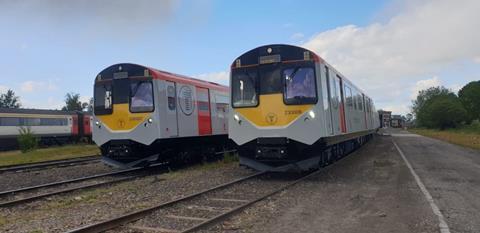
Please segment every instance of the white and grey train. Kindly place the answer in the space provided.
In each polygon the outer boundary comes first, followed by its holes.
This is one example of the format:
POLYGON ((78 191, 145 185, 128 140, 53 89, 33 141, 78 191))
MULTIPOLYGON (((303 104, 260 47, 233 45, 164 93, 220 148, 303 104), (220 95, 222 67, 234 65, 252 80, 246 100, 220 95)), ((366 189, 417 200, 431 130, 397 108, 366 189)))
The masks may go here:
POLYGON ((113 166, 124 167, 142 166, 159 162, 182 163, 192 160, 198 160, 219 150, 228 144, 228 88, 218 84, 187 77, 134 64, 125 63, 110 66, 99 73, 95 79, 94 88, 94 115, 93 140, 101 149, 103 161, 113 166))
POLYGON ((61 111, 57 110, 29 109, 0 108, 0 150, 9 150, 18 148, 17 138, 20 134, 20 129, 24 128, 28 128, 34 136, 38 138, 40 145, 47 145, 63 144, 68 142, 85 141, 90 141, 91 135, 91 123, 92 119, 90 113, 78 111, 61 111))
POLYGON ((229 136, 239 147, 240 163, 258 170, 270 171, 301 170, 314 169, 328 164, 347 154, 366 142, 379 127, 379 120, 372 99, 315 53, 304 48, 287 45, 267 45, 250 50, 234 60, 231 66, 230 86, 231 102, 231 110, 229 114, 229 136))

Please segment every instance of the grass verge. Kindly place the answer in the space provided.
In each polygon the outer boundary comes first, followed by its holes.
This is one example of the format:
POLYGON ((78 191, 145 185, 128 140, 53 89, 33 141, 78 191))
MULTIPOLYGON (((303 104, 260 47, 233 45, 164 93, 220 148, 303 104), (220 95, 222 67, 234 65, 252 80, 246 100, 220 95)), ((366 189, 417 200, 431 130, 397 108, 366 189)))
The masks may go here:
POLYGON ((480 150, 480 132, 469 128, 464 128, 444 130, 428 129, 420 129, 409 129, 410 132, 429 137, 434 138, 445 141, 455 144, 475 149, 480 150))
POLYGON ((25 153, 21 153, 20 151, 14 151, 0 152, 0 166, 15 165, 47 161, 64 159, 81 157, 93 155, 100 153, 98 147, 94 145, 77 144, 75 145, 68 145, 56 147, 52 147, 39 149, 25 153))

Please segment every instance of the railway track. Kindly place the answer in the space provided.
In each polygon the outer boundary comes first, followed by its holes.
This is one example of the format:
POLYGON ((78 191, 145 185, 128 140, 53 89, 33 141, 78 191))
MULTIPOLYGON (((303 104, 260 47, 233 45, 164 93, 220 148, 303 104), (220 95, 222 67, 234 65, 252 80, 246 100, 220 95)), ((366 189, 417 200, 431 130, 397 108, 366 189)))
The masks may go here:
POLYGON ((13 190, 9 190, 0 192, 0 207, 7 207, 23 203, 25 203, 51 196, 71 192, 78 190, 97 187, 105 185, 112 184, 137 178, 147 175, 150 170, 163 166, 163 164, 156 165, 153 165, 147 168, 134 168, 118 171, 105 173, 56 182, 21 188, 13 190))
POLYGON ((72 166, 94 162, 100 162, 100 156, 96 155, 92 155, 94 156, 89 156, 78 158, 71 159, 57 160, 43 162, 23 164, 21 165, 17 165, 1 166, 0 169, 0 173, 7 172, 15 172, 29 170, 34 170, 57 166, 61 167, 72 166))
POLYGON ((131 232, 132 230, 136 232, 191 232, 206 228, 208 226, 217 223, 234 214, 255 203, 273 195, 318 173, 319 171, 305 175, 290 174, 290 177, 277 177, 283 174, 265 173, 257 173, 253 175, 239 179, 199 192, 157 205, 153 207, 131 213, 101 222, 85 226, 68 231, 71 233, 85 233, 102 232, 110 230, 114 232, 131 232))

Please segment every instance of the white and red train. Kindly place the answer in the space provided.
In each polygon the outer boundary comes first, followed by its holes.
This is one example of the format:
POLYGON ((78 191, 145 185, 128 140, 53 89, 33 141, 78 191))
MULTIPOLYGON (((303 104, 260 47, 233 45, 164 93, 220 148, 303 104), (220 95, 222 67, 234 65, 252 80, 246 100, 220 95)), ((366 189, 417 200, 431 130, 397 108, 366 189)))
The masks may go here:
POLYGON ((232 63, 230 82, 232 106, 229 123, 229 137, 238 145, 240 164, 264 171, 309 170, 324 166, 346 155, 369 140, 379 127, 378 115, 372 99, 352 82, 314 52, 297 46, 274 44, 255 48, 241 55, 232 63))
POLYGON ((124 63, 110 66, 99 73, 94 81, 94 115, 93 140, 101 149, 103 161, 108 164, 119 167, 143 166, 151 163, 166 162, 173 163, 177 162, 184 163, 190 160, 199 160, 211 155, 216 151, 221 150, 228 144, 228 106, 229 102, 228 87, 217 84, 134 64, 124 63))
POLYGON ((31 131, 39 140, 42 145, 49 145, 60 144, 85 139, 89 142, 92 132, 92 117, 89 113, 83 112, 33 109, 26 109, 0 108, 0 150, 6 150, 18 148, 17 138, 20 134, 20 129, 28 127, 31 131))

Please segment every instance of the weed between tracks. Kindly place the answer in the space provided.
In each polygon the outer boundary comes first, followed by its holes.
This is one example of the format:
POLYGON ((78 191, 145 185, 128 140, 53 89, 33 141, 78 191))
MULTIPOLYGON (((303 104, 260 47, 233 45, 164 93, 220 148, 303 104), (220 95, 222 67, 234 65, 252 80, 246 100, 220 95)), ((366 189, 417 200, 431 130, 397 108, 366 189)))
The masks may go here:
POLYGON ((1 227, 7 223, 7 220, 2 216, 0 216, 0 227, 1 227))
POLYGON ((114 195, 113 194, 113 190, 118 187, 112 187, 112 189, 97 189, 81 191, 79 192, 81 193, 77 193, 66 199, 59 199, 58 201, 54 202, 49 202, 48 204, 41 207, 44 210, 48 211, 53 209, 64 208, 68 208, 73 206, 79 203, 97 203, 97 199, 102 196, 106 196, 110 194, 114 195))
POLYGON ((13 165, 19 164, 40 162, 54 160, 73 158, 88 156, 99 154, 99 150, 97 146, 94 145, 79 144, 75 145, 69 145, 57 147, 52 147, 39 149, 25 153, 21 153, 20 151, 16 151, 0 152, 0 166, 13 165))
POLYGON ((225 153, 223 159, 213 162, 207 162, 200 164, 195 165, 185 168, 178 170, 172 171, 166 174, 165 175, 166 178, 174 178, 184 173, 189 172, 193 170, 203 170, 208 171, 206 170, 216 169, 225 165, 238 162, 238 158, 237 154, 231 153, 225 153))

